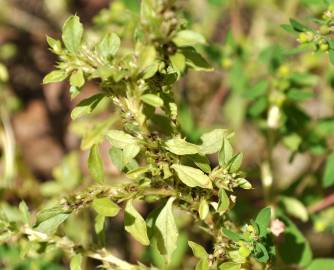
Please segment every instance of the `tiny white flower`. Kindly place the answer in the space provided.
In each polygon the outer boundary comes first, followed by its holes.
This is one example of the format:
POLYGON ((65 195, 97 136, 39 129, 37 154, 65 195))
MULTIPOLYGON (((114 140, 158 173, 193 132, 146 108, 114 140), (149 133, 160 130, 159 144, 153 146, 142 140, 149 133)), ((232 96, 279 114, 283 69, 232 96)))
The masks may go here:
POLYGON ((278 219, 276 219, 272 221, 271 224, 270 231, 271 229, 272 234, 276 236, 277 237, 279 237, 285 230, 285 224, 281 221, 278 219))

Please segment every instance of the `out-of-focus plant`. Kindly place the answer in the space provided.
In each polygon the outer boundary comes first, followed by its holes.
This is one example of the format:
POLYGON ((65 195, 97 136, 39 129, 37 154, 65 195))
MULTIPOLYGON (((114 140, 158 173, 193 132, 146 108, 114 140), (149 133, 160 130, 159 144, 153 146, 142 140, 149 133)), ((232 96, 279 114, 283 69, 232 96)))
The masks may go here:
MULTIPOLYGON (((76 15, 66 19, 62 33, 62 41, 47 37, 50 48, 60 58, 56 69, 44 78, 44 84, 58 82, 68 78, 71 86, 70 93, 75 98, 88 80, 99 80, 100 92, 82 101, 73 109, 71 116, 74 120, 91 114, 104 100, 110 100, 118 110, 119 120, 102 122, 89 132, 94 134, 86 145, 89 149, 88 168, 92 178, 98 183, 53 205, 40 211, 36 216, 30 213, 24 201, 20 205, 22 219, 12 228, 10 217, 2 216, 2 238, 9 242, 17 238, 27 237, 33 243, 45 244, 47 248, 57 247, 71 257, 71 269, 80 269, 82 257, 90 257, 101 261, 104 267, 115 269, 150 269, 142 264, 134 265, 119 259, 103 249, 97 249, 92 246, 82 246, 56 234, 59 226, 72 215, 90 206, 96 211, 95 228, 96 234, 102 234, 106 218, 118 215, 124 208, 124 229, 144 246, 150 245, 165 258, 161 267, 165 267, 172 262, 179 235, 173 211, 176 207, 189 214, 199 229, 211 236, 213 244, 212 251, 208 252, 199 244, 189 241, 189 245, 198 259, 197 269, 239 269, 244 265, 254 265, 253 258, 260 263, 268 264, 273 253, 273 246, 268 228, 270 221, 270 208, 264 208, 252 222, 240 228, 229 219, 228 212, 236 202, 235 188, 250 189, 251 185, 240 170, 243 154, 234 152, 230 140, 233 134, 224 129, 216 129, 201 136, 202 144, 191 144, 181 137, 177 118, 178 108, 174 100, 172 87, 187 69, 210 71, 211 67, 197 51, 195 46, 206 43, 203 36, 186 28, 175 1, 142 1, 140 14, 135 32, 135 45, 122 48, 119 36, 114 33, 108 33, 94 45, 85 40, 83 27, 76 15), (109 185, 100 152, 100 144, 106 140, 110 142, 110 158, 128 178, 128 183, 116 186, 109 185), (135 207, 138 199, 154 203, 155 208, 145 220, 135 207), (207 156, 216 153, 220 164, 212 169, 207 156), (117 125, 122 129, 111 128, 117 125)), ((69 188, 73 188, 76 175, 65 181, 69 184, 69 188)), ((55 178, 60 174, 55 170, 55 178)), ((44 192, 50 189, 44 186, 44 192)))

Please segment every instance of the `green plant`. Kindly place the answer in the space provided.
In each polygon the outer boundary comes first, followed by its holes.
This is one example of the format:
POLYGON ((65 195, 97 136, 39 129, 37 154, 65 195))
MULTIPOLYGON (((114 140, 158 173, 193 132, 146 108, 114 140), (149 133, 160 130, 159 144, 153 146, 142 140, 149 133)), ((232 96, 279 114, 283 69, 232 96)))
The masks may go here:
MULTIPOLYGON (((334 202, 332 195, 325 194, 334 183, 332 144, 333 118, 312 116, 307 107, 307 102, 315 98, 321 72, 302 58, 293 55, 306 47, 332 55, 331 37, 333 24, 331 6, 322 20, 313 20, 321 26, 316 31, 292 19, 283 28, 298 35, 299 48, 287 51, 277 45, 259 46, 238 27, 238 7, 231 3, 232 31, 226 34, 224 44, 209 44, 204 36, 190 29, 200 29, 188 6, 174 0, 144 0, 140 2, 123 0, 114 2, 95 17, 92 29, 85 30, 77 15, 69 17, 63 25, 61 41, 47 36, 47 44, 58 59, 56 69, 45 76, 43 84, 69 81, 69 93, 76 105, 71 113, 73 131, 81 138, 81 152, 87 151, 87 160, 82 169, 78 151, 71 151, 52 172, 52 180, 28 187, 33 195, 21 194, 8 188, 8 202, 0 202, 0 242, 4 244, 0 251, 0 265, 12 269, 61 269, 65 263, 71 270, 90 269, 99 266, 106 269, 194 269, 198 270, 285 269, 332 269, 333 259, 316 259, 305 233, 312 222, 316 231, 333 231, 333 207, 321 212, 334 202), (234 140, 235 134, 226 129, 217 128, 210 131, 195 123, 189 107, 197 107, 177 91, 179 85, 197 78, 188 76, 196 71, 209 73, 214 70, 208 62, 212 63, 221 74, 222 86, 217 93, 228 99, 224 107, 227 124, 238 130, 242 122, 246 122, 263 138, 264 148, 254 154, 258 168, 247 167, 248 178, 242 170, 243 154, 238 152, 239 140, 234 140), (280 177, 276 171, 275 149, 282 147, 288 152, 290 163, 301 154, 310 158, 310 165, 285 186, 280 184, 280 177), (131 243, 130 247, 117 235, 124 232, 131 243), (16 197, 25 199, 16 208, 16 197), (90 85, 95 85, 98 91, 90 93, 90 85), (142 254, 132 256, 137 246, 142 254), (117 178, 110 170, 121 172, 117 178), (322 186, 316 181, 322 175, 322 186), (120 249, 126 249, 123 259, 120 249)), ((219 1, 208 1, 208 6, 218 13, 230 5, 219 1)), ((261 11, 261 7, 251 1, 244 4, 248 9, 261 11)), ((8 166, 10 174, 7 179, 14 181, 13 166, 8 166)), ((189 87, 188 96, 200 94, 189 87)), ((209 125, 213 121, 210 114, 206 119, 209 125)), ((11 165, 15 164, 15 156, 11 155, 11 165)), ((4 95, 0 95, 0 101, 9 99, 4 95)), ((7 114, 11 109, 0 107, 7 114)), ((0 65, 0 74, 6 74, 0 65)))

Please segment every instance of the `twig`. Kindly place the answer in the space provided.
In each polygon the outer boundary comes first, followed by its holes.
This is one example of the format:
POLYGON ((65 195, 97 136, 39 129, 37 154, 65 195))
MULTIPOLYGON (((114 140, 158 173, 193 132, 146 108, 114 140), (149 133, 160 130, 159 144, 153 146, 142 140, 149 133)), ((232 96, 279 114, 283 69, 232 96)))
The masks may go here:
POLYGON ((309 207, 308 208, 308 212, 312 214, 320 211, 334 204, 334 193, 331 194, 327 196, 319 202, 318 202, 314 204, 309 207))
POLYGON ((231 27, 233 35, 238 41, 242 34, 242 29, 240 9, 240 4, 238 0, 234 0, 232 3, 231 10, 231 27))

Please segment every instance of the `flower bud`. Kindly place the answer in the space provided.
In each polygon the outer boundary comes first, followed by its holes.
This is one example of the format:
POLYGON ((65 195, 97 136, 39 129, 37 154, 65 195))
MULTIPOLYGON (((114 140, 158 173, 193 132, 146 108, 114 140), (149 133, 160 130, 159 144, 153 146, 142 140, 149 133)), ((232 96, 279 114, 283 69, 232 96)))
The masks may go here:
POLYGON ((246 180, 246 179, 241 178, 239 179, 238 180, 238 185, 240 188, 247 189, 251 189, 252 187, 251 183, 246 180))

